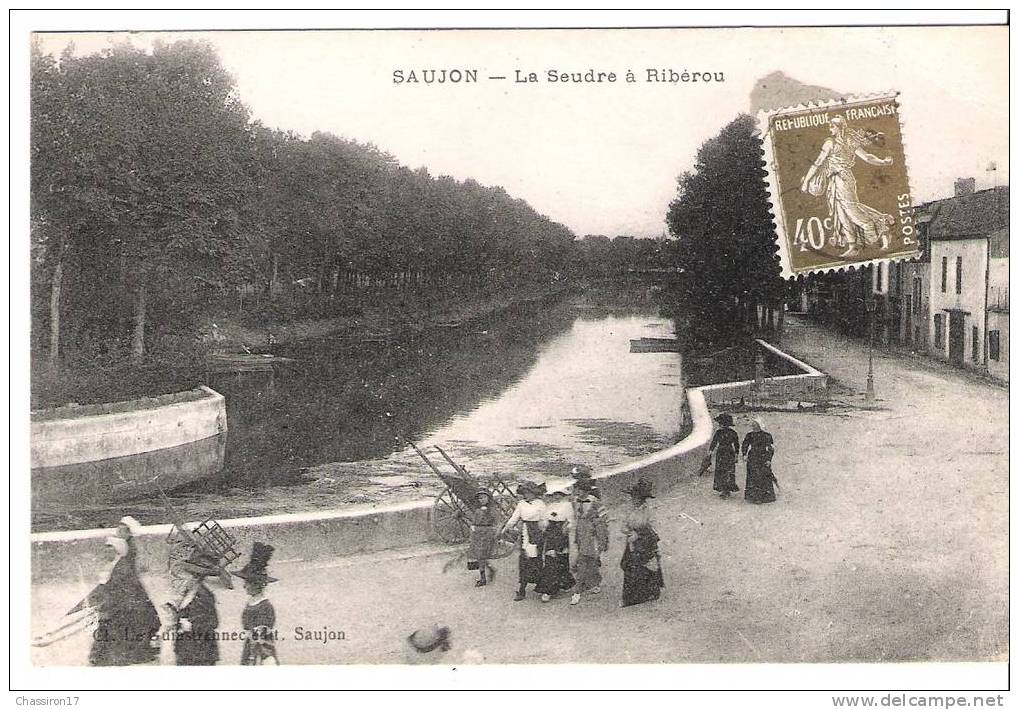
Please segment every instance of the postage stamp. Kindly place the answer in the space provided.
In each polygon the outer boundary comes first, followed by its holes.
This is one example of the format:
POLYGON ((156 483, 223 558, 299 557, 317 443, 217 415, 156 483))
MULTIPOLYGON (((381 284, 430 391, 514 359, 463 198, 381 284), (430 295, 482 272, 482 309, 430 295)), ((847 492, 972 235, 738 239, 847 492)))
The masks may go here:
POLYGON ((909 258, 919 255, 897 94, 890 93, 759 112, 758 123, 763 139, 768 182, 784 277, 835 270, 876 261, 909 258))

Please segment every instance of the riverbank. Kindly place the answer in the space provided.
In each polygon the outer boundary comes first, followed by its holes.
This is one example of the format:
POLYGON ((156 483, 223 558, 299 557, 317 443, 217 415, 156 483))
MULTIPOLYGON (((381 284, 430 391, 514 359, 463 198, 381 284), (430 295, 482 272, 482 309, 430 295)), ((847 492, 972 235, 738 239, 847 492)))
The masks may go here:
MULTIPOLYGON (((173 505, 196 517, 235 518, 363 505, 386 505, 430 498, 442 491, 441 483, 406 443, 414 440, 423 448, 435 442, 478 475, 497 472, 504 478, 543 478, 555 483, 575 468, 602 469, 630 462, 673 445, 684 432, 681 358, 675 354, 630 354, 628 338, 650 333, 671 333, 671 325, 655 314, 645 289, 600 286, 570 296, 539 294, 534 302, 514 302, 502 310, 474 309, 480 315, 458 327, 426 330, 420 336, 357 348, 335 334, 279 346, 295 361, 271 383, 267 378, 222 376, 211 385, 227 398, 229 426, 227 465, 222 475, 170 492, 173 505)), ((127 512, 148 525, 167 521, 160 499, 104 507, 33 511, 34 531, 105 527, 127 512)))
POLYGON ((520 284, 512 292, 462 291, 381 292, 359 295, 359 305, 354 314, 316 319, 301 319, 282 322, 271 320, 255 325, 233 310, 207 315, 198 326, 202 340, 170 339, 175 346, 153 352, 141 366, 122 359, 97 358, 87 363, 67 364, 56 374, 50 371, 43 357, 33 357, 31 409, 45 409, 71 404, 88 405, 158 396, 193 389, 208 382, 205 353, 215 351, 240 352, 267 348, 270 333, 278 349, 298 345, 303 341, 345 333, 354 346, 365 340, 396 340, 412 338, 433 329, 455 329, 515 307, 554 300, 583 290, 587 284, 577 281, 565 281, 554 284, 520 284))
POLYGON ((339 333, 348 333, 355 343, 360 338, 384 339, 411 337, 434 328, 456 329, 512 308, 559 298, 585 288, 582 282, 565 281, 550 285, 521 284, 511 292, 492 292, 483 290, 404 293, 382 291, 375 298, 370 294, 362 294, 356 313, 325 318, 293 321, 269 321, 256 327, 246 323, 235 314, 225 313, 208 320, 205 330, 210 330, 214 321, 218 333, 217 347, 229 350, 258 349, 266 347, 270 335, 277 346, 291 345, 305 340, 322 338, 339 333))

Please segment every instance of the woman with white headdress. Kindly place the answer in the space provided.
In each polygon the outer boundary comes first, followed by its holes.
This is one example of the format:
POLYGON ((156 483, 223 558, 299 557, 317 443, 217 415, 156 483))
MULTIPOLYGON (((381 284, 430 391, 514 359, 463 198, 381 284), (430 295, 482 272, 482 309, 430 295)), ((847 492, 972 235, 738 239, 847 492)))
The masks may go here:
POLYGON ((866 151, 863 147, 882 142, 883 134, 850 128, 842 116, 836 116, 831 119, 829 127, 831 137, 825 140, 818 156, 806 173, 801 183, 801 191, 817 197, 825 195, 834 235, 848 247, 842 258, 860 254, 859 237, 868 245, 881 240, 881 250, 887 250, 889 246, 889 231, 895 221, 893 217, 861 203, 857 191, 857 183, 852 171, 856 157, 873 166, 890 166, 893 161, 891 157, 879 158, 866 151))
POLYGON ((121 521, 115 534, 104 539, 104 549, 110 566, 99 584, 83 599, 64 616, 62 626, 32 642, 37 646, 45 646, 80 631, 92 628, 92 639, 88 660, 91 666, 119 666, 148 663, 156 660, 159 651, 151 642, 161 627, 157 611, 139 577, 136 566, 136 549, 133 537, 140 524, 128 515, 121 521))
POLYGON ((752 503, 761 503, 774 502, 776 498, 774 486, 776 479, 772 471, 771 463, 774 452, 774 443, 772 435, 765 431, 760 419, 754 417, 752 421, 752 431, 747 434, 742 443, 741 452, 746 461, 746 470, 745 499, 752 503))

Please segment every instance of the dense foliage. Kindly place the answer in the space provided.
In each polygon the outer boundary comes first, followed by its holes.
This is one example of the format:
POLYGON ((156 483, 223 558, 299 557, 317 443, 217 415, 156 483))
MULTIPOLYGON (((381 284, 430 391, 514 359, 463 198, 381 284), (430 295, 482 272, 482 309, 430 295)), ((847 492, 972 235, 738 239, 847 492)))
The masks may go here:
POLYGON ((197 322, 221 299, 246 294, 269 307, 300 293, 298 316, 342 312, 350 289, 384 285, 399 288, 496 288, 555 281, 577 264, 573 233, 498 188, 408 169, 377 148, 317 132, 308 139, 269 129, 252 120, 212 47, 199 43, 157 44, 150 53, 125 43, 95 55, 78 57, 68 50, 59 58, 32 51, 32 277, 33 347, 55 365, 63 358, 113 362, 131 356, 140 363, 155 344, 163 351, 195 341, 197 322))
POLYGON ((756 318, 758 306, 774 307, 784 298, 786 286, 781 279, 765 183, 760 140, 754 134, 752 117, 741 115, 700 147, 693 172, 684 173, 678 180, 678 195, 668 208, 667 221, 675 241, 671 243, 672 262, 682 273, 662 295, 663 303, 686 321, 687 332, 700 342, 723 340, 750 327, 756 318))

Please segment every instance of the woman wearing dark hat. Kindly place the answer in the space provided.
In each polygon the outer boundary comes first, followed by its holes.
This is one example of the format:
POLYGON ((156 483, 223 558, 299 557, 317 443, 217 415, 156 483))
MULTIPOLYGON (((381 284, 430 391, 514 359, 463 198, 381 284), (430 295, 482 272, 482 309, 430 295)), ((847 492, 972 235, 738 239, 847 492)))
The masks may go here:
POLYGON ((176 665, 192 666, 199 665, 215 665, 219 659, 217 632, 219 621, 214 593, 205 585, 205 580, 210 577, 218 578, 226 588, 233 589, 230 575, 219 563, 219 558, 207 551, 196 549, 187 560, 176 563, 176 576, 186 581, 183 596, 166 605, 171 616, 174 643, 173 648, 176 665))
POLYGON ((752 424, 753 430, 745 436, 742 446, 742 453, 746 460, 746 470, 745 499, 749 502, 758 504, 772 502, 776 500, 774 485, 776 479, 773 473, 771 463, 774 452, 774 443, 772 435, 764 430, 761 421, 755 417, 752 424))
POLYGON ((731 493, 739 490, 735 475, 736 465, 740 444, 738 435, 732 427, 733 423, 732 416, 724 413, 717 416, 716 420, 720 426, 716 431, 709 447, 709 452, 715 452, 715 464, 713 489, 719 492, 722 498, 727 498, 731 493))
POLYGON ((653 497, 651 483, 642 477, 633 487, 625 491, 630 495, 630 502, 623 512, 622 519, 622 531, 625 538, 625 545, 621 565, 624 575, 621 606, 625 607, 657 599, 664 584, 658 547, 659 537, 655 531, 647 500, 653 497))
POLYGON ((242 627, 245 631, 245 640, 242 652, 241 665, 261 665, 270 658, 279 666, 275 645, 275 613, 273 605, 265 595, 265 589, 269 584, 279 580, 267 574, 267 565, 274 550, 272 546, 254 541, 250 558, 241 570, 232 574, 244 580, 244 587, 249 597, 242 614, 242 627))
POLYGON ((572 502, 568 500, 568 492, 561 488, 549 494, 551 499, 546 508, 545 527, 543 533, 541 551, 543 560, 541 573, 535 591, 541 594, 541 600, 546 603, 559 593, 574 586, 575 580, 571 572, 570 560, 575 544, 574 512, 572 502))
POLYGON ((487 585, 489 579, 494 580, 495 576, 495 568, 488 562, 492 555, 497 537, 498 517, 492 503, 492 496, 489 491, 482 489, 475 494, 477 508, 471 513, 470 542, 468 557, 468 569, 479 569, 479 578, 474 586, 481 587, 487 585))
POLYGON ((545 489, 544 483, 539 486, 529 482, 521 482, 515 492, 524 499, 518 502, 513 513, 500 530, 500 536, 520 523, 522 530, 522 539, 519 560, 519 588, 513 600, 520 601, 525 598, 527 584, 536 584, 540 581, 542 567, 543 523, 545 518, 546 506, 542 499, 545 489))

